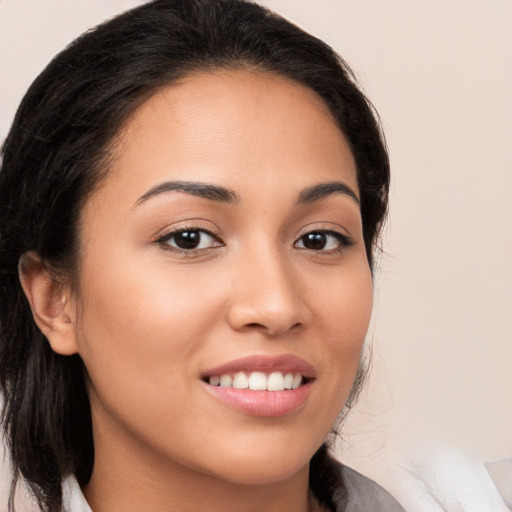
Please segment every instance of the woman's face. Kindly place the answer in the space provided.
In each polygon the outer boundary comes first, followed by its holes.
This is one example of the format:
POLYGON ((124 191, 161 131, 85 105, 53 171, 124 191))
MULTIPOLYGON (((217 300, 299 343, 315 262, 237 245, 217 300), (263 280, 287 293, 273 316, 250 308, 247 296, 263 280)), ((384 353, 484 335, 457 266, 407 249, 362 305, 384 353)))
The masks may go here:
POLYGON ((183 468, 237 483, 261 483, 283 480, 306 466, 334 422, 350 392, 371 313, 372 283, 363 240, 355 165, 349 146, 323 101, 309 89, 288 80, 260 72, 222 71, 191 75, 179 85, 160 90, 135 112, 121 132, 108 177, 86 203, 81 219, 81 250, 78 304, 75 309, 76 347, 88 370, 96 449, 96 464, 118 464, 147 475, 165 468, 183 468), (278 390, 242 389, 248 385, 278 390))

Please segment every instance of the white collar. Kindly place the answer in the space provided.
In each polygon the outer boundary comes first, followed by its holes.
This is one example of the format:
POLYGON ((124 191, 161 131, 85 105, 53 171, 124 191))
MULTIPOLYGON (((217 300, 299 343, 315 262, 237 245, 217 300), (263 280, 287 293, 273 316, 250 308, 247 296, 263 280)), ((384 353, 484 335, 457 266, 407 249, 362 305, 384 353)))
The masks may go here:
POLYGON ((93 512, 88 504, 74 475, 69 475, 64 479, 62 484, 63 502, 62 512, 93 512))

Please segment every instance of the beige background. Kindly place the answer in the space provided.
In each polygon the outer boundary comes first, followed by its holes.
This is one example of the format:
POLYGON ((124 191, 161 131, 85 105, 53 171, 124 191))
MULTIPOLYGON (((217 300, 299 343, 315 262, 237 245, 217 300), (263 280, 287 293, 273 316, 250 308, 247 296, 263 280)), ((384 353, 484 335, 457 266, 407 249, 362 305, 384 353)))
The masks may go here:
MULTIPOLYGON (((267 0, 263 2, 334 46, 351 64, 382 117, 390 148, 393 174, 390 221, 387 228, 384 255, 376 282, 376 306, 370 339, 374 344, 374 373, 365 395, 345 426, 340 450, 343 459, 392 489, 392 473, 386 469, 395 459, 421 445, 444 443, 482 459, 512 457, 512 37, 512 2, 508 0, 315 0, 267 0)), ((142 2, 123 0, 0 0, 0 138, 4 137, 24 91, 54 53, 88 27, 124 9, 142 2)))

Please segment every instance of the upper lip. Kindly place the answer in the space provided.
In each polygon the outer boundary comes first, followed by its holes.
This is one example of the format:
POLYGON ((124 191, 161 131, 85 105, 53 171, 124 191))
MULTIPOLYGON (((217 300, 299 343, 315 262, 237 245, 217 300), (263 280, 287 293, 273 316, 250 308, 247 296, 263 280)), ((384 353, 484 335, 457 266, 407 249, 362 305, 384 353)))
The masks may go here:
POLYGON ((258 355, 241 358, 220 365, 203 372, 202 377, 217 376, 236 373, 241 371, 250 372, 267 372, 280 371, 284 373, 300 373, 303 377, 310 378, 315 378, 316 374, 314 367, 309 363, 303 359, 297 356, 289 354, 285 354, 277 356, 258 355))

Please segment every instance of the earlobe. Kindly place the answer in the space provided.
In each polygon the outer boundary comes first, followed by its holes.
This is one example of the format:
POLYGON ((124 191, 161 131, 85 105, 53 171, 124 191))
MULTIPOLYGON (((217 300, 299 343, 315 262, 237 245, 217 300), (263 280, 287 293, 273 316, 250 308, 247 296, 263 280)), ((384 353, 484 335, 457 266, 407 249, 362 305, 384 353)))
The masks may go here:
POLYGON ((48 340, 53 350, 61 355, 71 355, 79 352, 76 340, 75 315, 69 300, 69 294, 64 286, 60 284, 51 276, 38 253, 34 251, 28 251, 21 256, 18 264, 20 281, 25 294, 29 302, 35 322, 41 331, 48 340))

